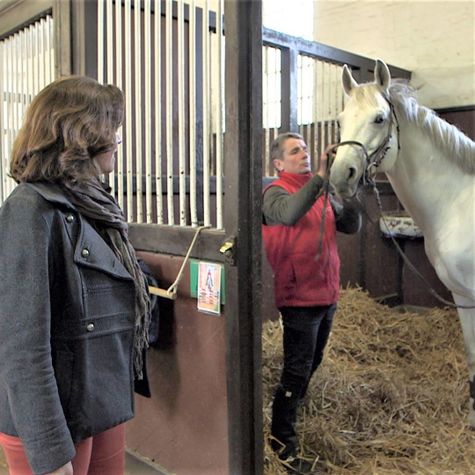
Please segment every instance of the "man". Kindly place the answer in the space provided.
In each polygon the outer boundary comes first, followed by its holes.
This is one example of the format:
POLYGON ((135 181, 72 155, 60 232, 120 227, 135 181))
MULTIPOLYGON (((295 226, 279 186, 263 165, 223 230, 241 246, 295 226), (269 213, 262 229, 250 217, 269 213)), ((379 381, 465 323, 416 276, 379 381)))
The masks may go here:
POLYGON ((284 133, 277 137, 271 147, 271 157, 280 177, 263 191, 263 237, 268 259, 274 272, 276 304, 282 316, 284 331, 283 339, 284 363, 280 383, 275 393, 272 410, 271 439, 272 448, 298 472, 305 471, 305 461, 298 457, 298 440, 295 428, 298 404, 305 395, 312 375, 320 364, 330 332, 338 298, 340 281, 339 272, 340 263, 337 249, 336 230, 352 234, 360 230, 361 216, 356 206, 349 202, 340 203, 331 195, 325 198, 324 185, 327 172, 327 153, 323 152, 316 175, 311 174, 311 160, 303 137, 295 133, 284 133))

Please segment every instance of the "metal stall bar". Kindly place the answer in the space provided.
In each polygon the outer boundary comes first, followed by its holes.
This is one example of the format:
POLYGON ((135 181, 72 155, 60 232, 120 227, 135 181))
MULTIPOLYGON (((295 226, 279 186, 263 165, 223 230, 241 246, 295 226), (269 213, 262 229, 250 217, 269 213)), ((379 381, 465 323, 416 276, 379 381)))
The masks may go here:
MULTIPOLYGON (((7 150, 11 150, 13 140, 14 132, 13 134, 14 126, 14 118, 12 98, 13 83, 12 72, 11 64, 12 64, 13 53, 12 51, 13 47, 13 43, 12 39, 6 40, 7 54, 7 66, 5 70, 6 74, 6 87, 7 119, 7 150)), ((5 197, 9 195, 10 189, 7 174, 4 174, 4 181, 5 197)))
POLYGON ((53 19, 50 15, 48 18, 48 23, 49 31, 48 35, 50 39, 49 46, 49 51, 50 77, 52 82, 55 78, 55 50, 54 46, 55 42, 54 31, 54 24, 53 19))
POLYGON ((37 27, 38 43, 39 53, 37 57, 37 60, 39 64, 40 84, 41 89, 45 83, 45 71, 44 56, 45 52, 44 50, 43 33, 43 29, 44 19, 40 19, 40 21, 37 27))
MULTIPOLYGON (((99 83, 104 83, 104 64, 105 66, 104 57, 104 37, 102 33, 102 29, 98 28, 97 49, 97 79, 99 83)), ((107 29, 108 25, 105 23, 104 12, 104 1, 99 0, 97 3, 97 25, 105 25, 107 29)))
POLYGON ((223 118, 224 94, 223 73, 224 75, 223 48, 224 39, 223 30, 223 0, 218 0, 216 27, 218 46, 217 56, 218 58, 218 110, 217 119, 216 142, 216 226, 219 230, 223 228, 223 166, 224 162, 223 151, 223 118))
POLYGON ((162 112, 161 105, 162 76, 161 71, 161 0, 155 0, 154 5, 154 75, 155 79, 154 98, 155 136, 155 187, 156 197, 157 219, 157 224, 163 224, 164 219, 163 214, 162 167, 162 123, 161 116, 162 112))
POLYGON ((225 165, 227 210, 225 216, 225 230, 229 241, 235 243, 226 267, 226 280, 229 291, 226 296, 226 344, 229 452, 229 473, 243 475, 261 475, 263 471, 261 346, 261 213, 260 207, 262 186, 262 3, 255 0, 240 1, 228 0, 225 4, 226 57, 225 86, 226 128, 225 141, 226 158, 225 165))
POLYGON ((166 3, 166 87, 166 143, 167 165, 167 195, 168 217, 168 224, 171 225, 175 224, 174 215, 174 180, 173 157, 173 130, 172 126, 173 110, 173 77, 172 60, 173 48, 172 23, 173 19, 172 12, 172 0, 167 0, 166 3))
MULTIPOLYGON (((134 78, 135 96, 135 113, 134 117, 135 129, 134 140, 135 138, 135 160, 136 168, 135 173, 136 191, 137 213, 136 223, 143 223, 143 188, 142 184, 143 168, 142 143, 142 93, 141 52, 141 0, 134 0, 134 68, 135 74, 134 78)), ((126 191, 130 194, 134 193, 131 188, 126 191)))
POLYGON ((321 154, 324 150, 325 138, 325 120, 324 111, 326 110, 325 105, 326 100, 325 93, 325 89, 324 62, 320 61, 318 62, 319 68, 319 75, 320 79, 319 83, 320 89, 320 96, 319 113, 316 124, 317 123, 319 127, 319 148, 321 154))
MULTIPOLYGON (((107 58, 107 77, 106 82, 109 84, 114 84, 114 66, 113 62, 114 52, 114 43, 113 36, 114 30, 113 7, 113 0, 106 0, 106 21, 102 23, 98 20, 98 25, 106 24, 107 37, 106 35, 107 58)), ((109 173, 109 179, 108 181, 111 188, 111 193, 116 197, 116 187, 115 170, 109 173)), ((102 39, 104 36, 98 30, 98 38, 102 39)), ((98 58, 98 67, 100 63, 99 56, 98 58)), ((99 1, 98 4, 103 2, 99 1)))
MULTIPOLYGON (((122 23, 122 2, 116 0, 115 5, 115 30, 116 34, 115 63, 115 83, 118 88, 122 90, 122 80, 123 76, 122 59, 123 52, 122 45, 122 30, 123 32, 122 23)), ((117 197, 119 205, 123 210, 124 206, 124 155, 123 146, 119 146, 116 153, 117 155, 117 197)))
POLYGON ((270 123, 269 118, 270 114, 269 111, 270 107, 269 102, 270 102, 269 93, 270 74, 269 67, 269 54, 270 46, 263 46, 263 82, 262 86, 263 106, 263 117, 264 139, 264 150, 265 156, 263 170, 264 176, 270 176, 270 165, 267 159, 268 153, 270 149, 270 123))
POLYGON ((199 225, 197 209, 197 197, 196 182, 197 178, 196 171, 197 157, 196 128, 196 74, 196 9, 194 0, 189 0, 189 79, 189 143, 190 165, 190 203, 191 225, 195 227, 199 225))
POLYGON ((186 225, 186 186, 185 145, 185 74, 184 29, 185 20, 184 15, 184 5, 183 0, 177 0, 178 44, 178 95, 178 160, 179 182, 179 206, 180 226, 186 225))
POLYGON ((210 75, 209 34, 209 17, 208 0, 204 0, 203 5, 202 52, 203 50, 203 78, 202 85, 203 105, 202 109, 203 117, 203 198, 204 220, 204 225, 208 227, 211 223, 210 216, 210 125, 209 121, 210 117, 210 75))
MULTIPOLYGON (((145 81, 145 119, 147 124, 151 117, 152 94, 151 87, 151 29, 151 0, 144 0, 144 41, 145 63, 144 67, 145 81)), ((146 211, 146 223, 153 223, 152 208, 152 154, 151 150, 152 140, 152 133, 151 126, 145 126, 145 141, 144 145, 145 149, 145 189, 146 203, 145 207, 146 211)))
POLYGON ((15 33, 12 37, 11 42, 12 52, 10 65, 11 69, 10 73, 11 75, 11 87, 9 92, 11 101, 12 111, 12 139, 11 143, 13 143, 17 133, 18 129, 19 118, 17 97, 18 91, 17 92, 18 78, 18 58, 19 54, 18 47, 18 33, 15 33))
POLYGON ((126 173, 127 213, 127 221, 131 222, 133 219, 133 177, 132 146, 133 142, 132 129, 132 77, 131 79, 132 70, 131 51, 132 47, 131 40, 131 0, 125 0, 125 20, 124 25, 125 33, 124 37, 125 61, 125 108, 126 112, 125 127, 126 130, 124 140, 126 144, 126 173))
POLYGON ((39 91, 41 86, 40 85, 39 63, 38 58, 39 54, 38 35, 38 29, 36 25, 31 25, 32 35, 34 37, 33 42, 33 54, 34 76, 34 86, 33 95, 36 95, 39 91))
POLYGON ((4 112, 5 102, 5 85, 4 76, 6 68, 5 41, 0 41, 0 205, 5 198, 4 193, 4 174, 6 174, 6 155, 7 157, 6 148, 4 117, 5 111, 4 112))

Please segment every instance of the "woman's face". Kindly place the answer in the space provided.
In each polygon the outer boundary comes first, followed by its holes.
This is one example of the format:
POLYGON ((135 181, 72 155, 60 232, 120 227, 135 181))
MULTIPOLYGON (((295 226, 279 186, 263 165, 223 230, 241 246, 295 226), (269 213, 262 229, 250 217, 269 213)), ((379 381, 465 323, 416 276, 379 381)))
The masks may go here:
POLYGON ((106 174, 110 173, 114 170, 115 166, 115 154, 117 150, 117 146, 123 142, 120 135, 117 131, 116 136, 116 141, 115 145, 113 149, 99 154, 94 157, 94 159, 98 167, 102 174, 106 174))

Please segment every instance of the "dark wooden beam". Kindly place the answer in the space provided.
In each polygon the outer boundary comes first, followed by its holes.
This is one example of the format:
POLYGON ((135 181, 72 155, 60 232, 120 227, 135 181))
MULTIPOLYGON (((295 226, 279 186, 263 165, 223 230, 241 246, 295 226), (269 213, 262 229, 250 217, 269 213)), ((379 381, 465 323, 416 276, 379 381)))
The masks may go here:
POLYGON ((226 275, 229 291, 226 296, 226 331, 229 453, 229 473, 243 475, 261 475, 263 471, 261 352, 261 226, 262 160, 262 8, 260 0, 225 0, 226 59, 225 68, 225 111, 226 123, 225 146, 225 174, 226 178, 225 195, 225 224, 226 236, 235 238, 234 258, 226 264, 226 275))

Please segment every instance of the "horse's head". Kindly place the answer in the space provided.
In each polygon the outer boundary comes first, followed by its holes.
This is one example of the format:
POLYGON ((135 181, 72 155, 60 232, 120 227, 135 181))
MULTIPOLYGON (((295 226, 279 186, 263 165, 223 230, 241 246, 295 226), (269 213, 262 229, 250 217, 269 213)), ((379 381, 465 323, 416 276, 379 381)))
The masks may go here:
POLYGON ((348 99, 344 109, 339 118, 341 142, 338 148, 332 168, 330 179, 336 190, 343 197, 349 197, 355 194, 362 175, 372 176, 377 172, 388 171, 393 165, 397 156, 397 137, 395 131, 394 115, 388 100, 388 91, 391 79, 389 70, 384 62, 377 60, 374 75, 374 83, 358 85, 352 76, 349 68, 345 65, 343 69, 342 80, 343 87, 348 99))

